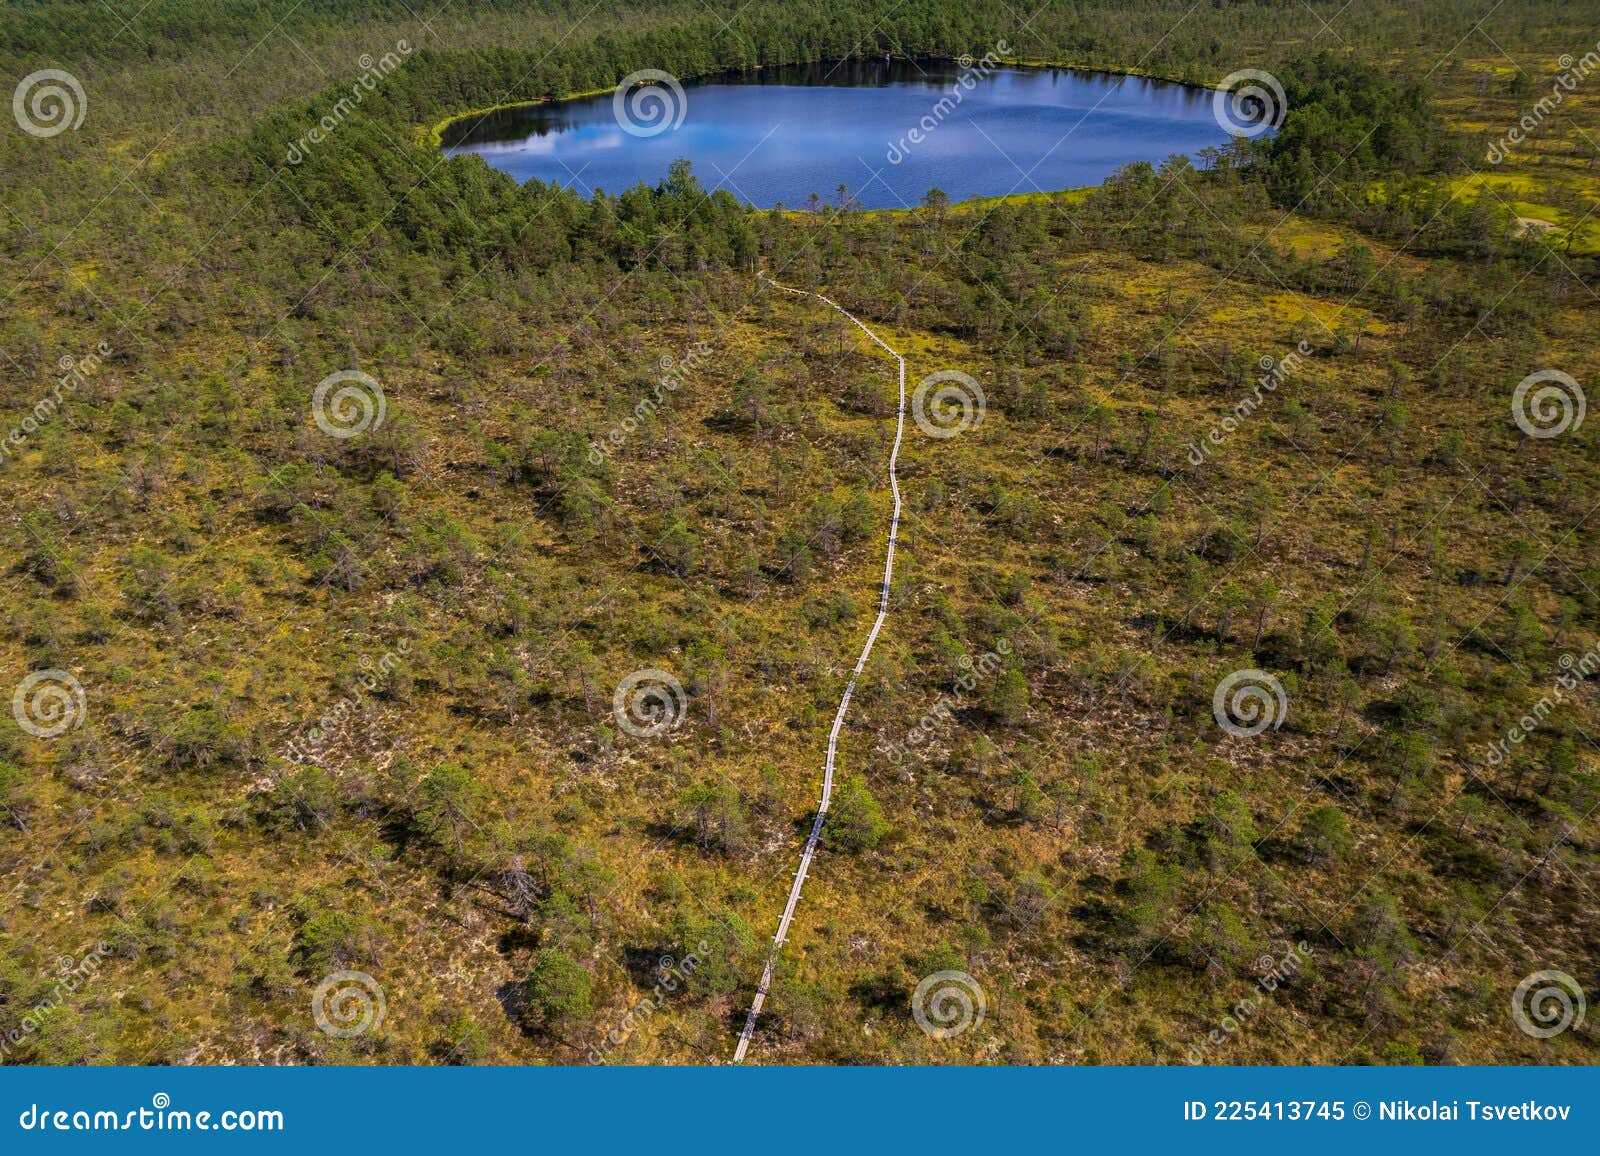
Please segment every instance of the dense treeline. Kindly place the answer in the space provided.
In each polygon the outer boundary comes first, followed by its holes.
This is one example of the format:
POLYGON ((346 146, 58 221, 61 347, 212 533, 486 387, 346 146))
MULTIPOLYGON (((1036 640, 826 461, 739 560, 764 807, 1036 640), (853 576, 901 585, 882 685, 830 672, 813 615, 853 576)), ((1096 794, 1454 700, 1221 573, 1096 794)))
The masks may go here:
POLYGON ((1325 210, 1336 207, 1348 188, 1364 189, 1376 180, 1431 174, 1459 168, 1469 158, 1467 141, 1446 129, 1423 84, 1413 79, 1392 79, 1373 65, 1325 52, 1312 59, 1293 61, 1282 75, 1288 111, 1284 122, 1266 147, 1269 164, 1268 183, 1276 199, 1285 206, 1325 210))
MULTIPOLYGON (((534 54, 503 51, 442 56, 426 52, 390 77, 348 122, 302 156, 294 137, 329 112, 344 93, 332 89, 304 108, 282 112, 261 122, 248 145, 253 164, 242 176, 251 184, 282 176, 288 210, 335 242, 379 224, 425 252, 467 254, 474 263, 501 256, 544 269, 567 260, 600 257, 624 267, 654 259, 680 269, 751 261, 751 221, 726 191, 707 196, 680 171, 653 190, 640 188, 590 199, 534 180, 521 187, 471 156, 440 165, 430 145, 416 142, 416 124, 508 92, 527 100, 614 84, 635 61, 665 61, 688 77, 714 71, 737 57, 708 24, 685 31, 680 47, 654 36, 619 43, 603 36, 556 67, 544 67, 534 54)), ((1405 234, 1424 222, 1422 245, 1435 251, 1494 250, 1511 256, 1505 213, 1481 201, 1458 202, 1427 179, 1461 169, 1468 145, 1445 128, 1421 83, 1391 77, 1374 66, 1324 52, 1284 68, 1287 110, 1275 135, 1203 156, 1202 162, 1233 180, 1262 184, 1279 208, 1360 220, 1365 228, 1405 234)), ((798 31, 794 43, 774 46, 757 64, 786 63, 815 47, 798 31)), ((946 51, 963 45, 953 39, 934 42, 946 51)))
MULTIPOLYGON (((1445 0, 1422 7, 1391 0, 1364 8, 1360 20, 1334 21, 1345 9, 1337 0, 1288 5, 1274 0, 1224 0, 1201 7, 1170 0, 1131 6, 1110 0, 1083 0, 1021 12, 997 0, 776 0, 696 2, 658 0, 647 6, 652 20, 662 16, 681 29, 655 38, 653 67, 690 69, 697 58, 719 67, 814 61, 890 50, 905 55, 984 48, 1007 38, 1025 58, 1139 70, 1191 81, 1217 80, 1245 55, 1270 64, 1306 41, 1373 52, 1424 45, 1447 54, 1483 19, 1482 7, 1465 0, 1445 0), (714 42, 722 49, 713 56, 705 51, 714 42)), ((151 60, 189 55, 211 44, 256 42, 280 26, 302 31, 338 26, 418 25, 426 12, 400 0, 223 0, 155 0, 140 8, 130 30, 105 30, 106 14, 96 6, 72 0, 25 0, 0 9, 0 44, 8 55, 80 53, 90 44, 97 59, 151 60)), ((627 2, 596 6, 571 0, 461 0, 451 6, 462 24, 503 20, 530 13, 563 21, 574 30, 624 28, 638 17, 627 2)), ((1526 45, 1560 43, 1563 17, 1582 27, 1581 7, 1513 0, 1500 9, 1517 22, 1526 45)), ((573 62, 557 59, 552 44, 510 46, 543 57, 551 75, 588 76, 582 37, 572 38, 573 62)), ((522 75, 494 71, 501 83, 515 84, 522 75)), ((498 100, 517 99, 502 87, 498 100)))

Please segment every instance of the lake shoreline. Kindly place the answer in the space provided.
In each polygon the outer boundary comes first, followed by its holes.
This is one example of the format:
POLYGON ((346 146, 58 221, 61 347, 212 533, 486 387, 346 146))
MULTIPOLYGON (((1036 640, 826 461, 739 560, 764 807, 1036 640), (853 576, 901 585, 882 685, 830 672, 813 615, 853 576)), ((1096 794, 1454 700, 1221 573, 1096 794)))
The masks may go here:
MULTIPOLYGON (((1215 87, 1129 70, 1079 67, 1046 61, 988 58, 976 63, 968 57, 871 55, 805 63, 776 64, 755 68, 715 69, 700 73, 679 84, 674 77, 668 87, 693 92, 702 87, 714 91, 729 85, 861 88, 925 82, 932 88, 960 87, 969 71, 981 75, 998 70, 1033 79, 1017 82, 1054 90, 1056 81, 1106 94, 1094 102, 1095 109, 1113 93, 1122 92, 1113 103, 1178 102, 1188 109, 1213 103, 1204 94, 1215 93, 1215 87), (1138 79, 1139 87, 1123 89, 1122 78, 1138 79)), ((564 117, 561 108, 587 105, 589 119, 596 117, 595 108, 618 91, 614 86, 565 95, 511 102, 453 114, 428 126, 415 125, 416 136, 449 155, 477 151, 482 142, 499 140, 500 131, 487 121, 505 111, 513 124, 564 117)), ((927 188, 942 186, 952 191, 952 207, 1040 198, 1053 199, 1064 192, 1080 198, 1112 176, 1112 170, 1073 171, 1070 166, 1042 186, 1023 192, 1004 192, 1005 186, 952 187, 943 179, 930 179, 927 188)), ((854 212, 904 213, 914 209, 919 197, 902 190, 892 199, 868 196, 851 205, 854 212)), ((784 195, 773 196, 768 195, 740 196, 754 212, 807 213, 784 195)), ((1171 136, 1144 157, 1196 152, 1203 142, 1171 136)), ((520 168, 490 160, 490 164, 517 179, 550 179, 537 165, 520 168)), ((610 188, 654 180, 612 173, 611 178, 596 182, 610 188)), ((1209 127, 1216 114, 1200 116, 1209 127)), ((505 139, 515 141, 520 135, 514 129, 505 139)), ((891 164, 899 164, 900 156, 890 156, 891 164)), ((1052 144, 1039 159, 1055 151, 1052 144)), ((1125 163, 1141 157, 1124 156, 1125 163)))
MULTIPOLYGON (((475 117, 481 119, 499 112, 531 107, 554 106, 599 97, 615 91, 615 85, 551 97, 501 103, 453 113, 435 122, 416 126, 418 143, 434 149, 444 148, 443 136, 452 125, 475 117)), ((1068 64, 1058 62, 995 58, 999 66, 1029 70, 1064 70, 1088 75, 1129 77, 1213 92, 1217 86, 1193 82, 1132 68, 1124 69, 1068 64)), ((797 61, 782 65, 757 65, 745 68, 730 68, 679 78, 682 83, 701 83, 728 77, 799 65, 828 63, 824 61, 802 62, 797 61)), ((941 63, 956 62, 960 58, 940 55, 921 55, 913 57, 901 56, 887 59, 941 63)), ((846 57, 844 60, 869 60, 875 57, 846 57)))

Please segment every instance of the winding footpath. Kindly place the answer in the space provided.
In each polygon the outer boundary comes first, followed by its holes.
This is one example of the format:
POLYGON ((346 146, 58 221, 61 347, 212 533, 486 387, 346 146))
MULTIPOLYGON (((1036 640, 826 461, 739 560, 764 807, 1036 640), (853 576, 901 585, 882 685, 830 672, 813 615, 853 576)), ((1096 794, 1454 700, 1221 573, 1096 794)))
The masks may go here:
POLYGON ((764 271, 758 273, 758 279, 778 290, 798 296, 817 298, 846 317, 898 363, 898 404, 896 436, 889 461, 889 479, 893 497, 893 510, 877 616, 838 707, 828 741, 820 802, 760 981, 734 1055, 735 1064, 744 1059, 772 981, 777 955, 786 937, 819 841, 833 788, 837 742, 858 679, 867 663, 888 611, 893 568, 902 505, 896 470, 897 460, 903 436, 905 409, 905 359, 858 319, 823 294, 787 287, 767 277, 764 271))

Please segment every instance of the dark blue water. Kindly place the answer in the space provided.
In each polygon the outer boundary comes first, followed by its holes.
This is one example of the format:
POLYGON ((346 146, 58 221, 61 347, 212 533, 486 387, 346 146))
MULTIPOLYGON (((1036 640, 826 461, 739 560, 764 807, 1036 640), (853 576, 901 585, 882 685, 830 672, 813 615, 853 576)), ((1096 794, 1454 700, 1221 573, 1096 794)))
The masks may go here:
POLYGON ((941 188, 952 200, 1063 189, 1099 183, 1123 163, 1145 159, 1158 164, 1170 155, 1223 144, 1229 139, 1212 115, 1210 92, 1161 82, 1051 69, 964 69, 956 63, 856 61, 768 70, 653 90, 634 89, 619 114, 613 96, 503 111, 452 126, 444 138, 447 153, 474 153, 520 180, 535 177, 589 194, 660 181, 674 158, 687 157, 705 188, 724 188, 757 207, 806 207, 812 194, 837 204, 842 183, 855 203, 866 208, 903 208, 916 204, 931 187, 941 188))

